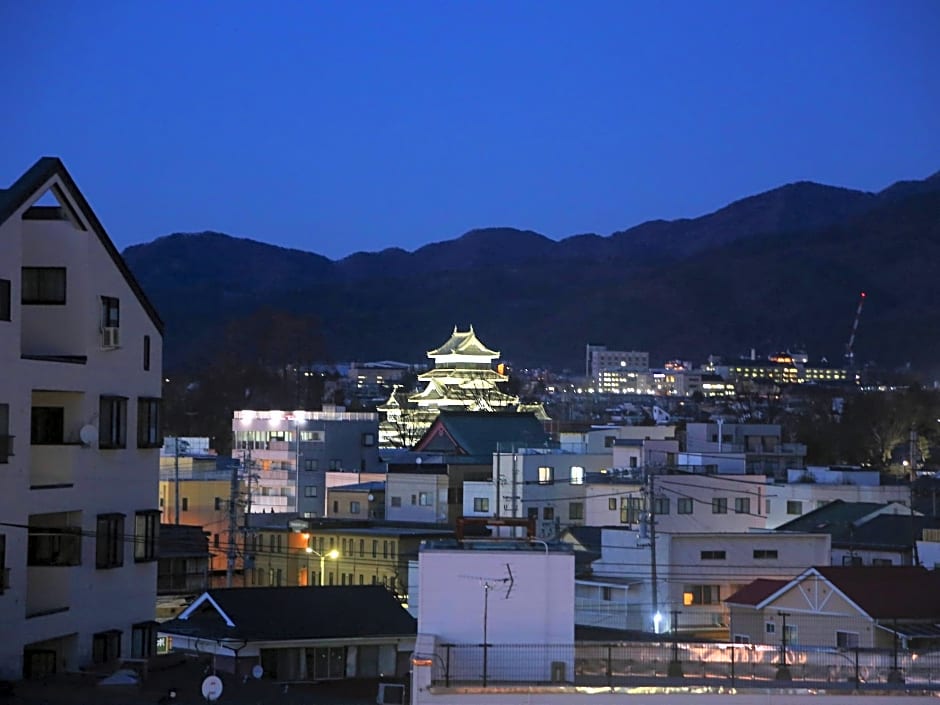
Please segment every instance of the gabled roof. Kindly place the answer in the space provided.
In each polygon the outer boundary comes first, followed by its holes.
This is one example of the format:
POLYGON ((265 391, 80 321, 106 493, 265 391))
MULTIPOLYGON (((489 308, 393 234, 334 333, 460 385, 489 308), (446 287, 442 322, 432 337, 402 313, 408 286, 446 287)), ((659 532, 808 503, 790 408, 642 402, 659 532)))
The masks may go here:
POLYGON ((874 620, 897 619, 932 619, 940 622, 940 573, 915 566, 819 566, 808 569, 790 581, 757 579, 728 598, 725 602, 750 606, 759 609, 766 608, 778 598, 808 580, 820 577, 862 612, 874 620))
MULTIPOLYGON (((545 447, 550 439, 539 420, 532 413, 502 412, 468 412, 442 411, 422 438, 415 446, 415 451, 422 451, 429 447, 435 439, 447 439, 451 447, 448 451, 458 455, 481 456, 490 456, 499 449, 508 451, 514 448, 533 447, 545 447)), ((439 441, 435 446, 435 451, 443 451, 439 441)))
POLYGON ((56 157, 42 157, 8 188, 0 191, 0 225, 4 224, 15 213, 30 200, 43 195, 50 187, 50 182, 57 177, 68 194, 63 194, 61 188, 56 184, 52 184, 51 188, 64 209, 74 216, 72 201, 79 212, 80 217, 75 219, 88 224, 124 278, 158 331, 162 334, 164 330, 164 325, 159 315, 130 270, 60 159, 56 157))
POLYGON ((779 579, 771 579, 759 578, 741 588, 726 599, 726 603, 755 606, 755 607, 782 588, 789 584, 790 581, 779 579))
POLYGON ((849 546, 858 549, 877 549, 901 551, 912 549, 916 539, 920 537, 924 528, 940 528, 940 517, 881 514, 874 517, 864 523, 857 526, 845 540, 833 542, 840 547, 849 546))
POLYGON ((459 331, 455 326, 450 338, 441 346, 426 353, 429 358, 440 356, 458 354, 478 356, 499 357, 499 353, 488 348, 476 337, 472 324, 468 331, 459 331))
POLYGON ((175 619, 161 624, 160 631, 165 633, 219 639, 235 639, 249 642, 407 636, 416 635, 417 622, 383 586, 360 586, 232 588, 211 590, 199 597, 175 619))
POLYGON ((859 521, 889 506, 883 503, 865 502, 847 502, 839 498, 777 527, 775 531, 813 533, 829 533, 835 542, 848 536, 859 521))

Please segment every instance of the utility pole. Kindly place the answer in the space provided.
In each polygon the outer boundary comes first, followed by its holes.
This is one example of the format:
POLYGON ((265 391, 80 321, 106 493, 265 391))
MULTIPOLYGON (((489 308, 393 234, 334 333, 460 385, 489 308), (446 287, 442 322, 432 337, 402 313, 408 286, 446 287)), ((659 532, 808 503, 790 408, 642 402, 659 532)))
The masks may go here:
POLYGON ((782 620, 782 630, 781 634, 779 662, 776 674, 776 680, 791 680, 791 674, 787 664, 786 650, 787 648, 787 626, 786 622, 787 618, 791 614, 781 611, 777 611, 782 620))
POLYGON ((236 553, 237 517, 236 510, 238 495, 238 463, 232 463, 231 470, 230 486, 229 511, 229 538, 227 552, 226 587, 231 588, 233 585, 233 580, 236 557, 236 553))
MULTIPOLYGON (((650 467, 647 475, 649 487, 648 498, 648 510, 649 532, 651 556, 651 587, 652 605, 654 624, 658 625, 658 621, 655 616, 659 614, 658 589, 657 562, 656 551, 656 539, 655 528, 656 524, 655 501, 654 468, 650 467)), ((654 629, 658 630, 658 626, 654 629)))
POLYGON ((244 471, 247 486, 246 501, 246 506, 243 518, 243 553, 246 557, 246 562, 243 568, 243 584, 247 587, 248 572, 248 568, 254 569, 253 560, 249 566, 247 557, 251 555, 253 559, 253 553, 249 553, 249 540, 251 539, 249 523, 250 519, 252 500, 252 469, 251 452, 250 448, 246 448, 243 453, 242 462, 242 467, 244 471))
POLYGON ((175 518, 174 523, 179 526, 180 523, 181 502, 180 497, 180 480, 179 459, 180 455, 179 450, 179 437, 177 434, 174 439, 175 443, 174 468, 175 470, 174 488, 175 500, 175 518))

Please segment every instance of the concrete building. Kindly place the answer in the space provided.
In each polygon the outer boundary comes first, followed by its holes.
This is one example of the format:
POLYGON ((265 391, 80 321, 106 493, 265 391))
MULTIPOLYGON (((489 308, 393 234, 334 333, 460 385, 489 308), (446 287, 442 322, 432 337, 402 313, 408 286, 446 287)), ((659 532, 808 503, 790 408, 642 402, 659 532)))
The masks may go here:
POLYGON ((381 472, 383 468, 378 452, 378 415, 370 412, 348 412, 342 409, 327 408, 321 411, 238 410, 234 412, 233 425, 234 442, 232 456, 244 464, 251 494, 250 504, 252 512, 296 512, 310 519, 328 515, 326 502, 327 472, 352 472, 349 484, 368 480, 362 474, 381 472))
MULTIPOLYGON (((700 464, 706 468, 720 465, 724 459, 743 455, 744 473, 767 475, 783 482, 786 478, 788 469, 802 469, 805 463, 806 446, 800 443, 783 443, 780 424, 750 424, 724 423, 720 422, 711 423, 689 423, 686 428, 685 451, 689 455, 684 464, 700 464), (697 463, 695 457, 701 458, 697 463)), ((708 472, 731 472, 720 469, 704 471, 708 472)))
POLYGON ((159 421, 162 374, 162 322, 60 160, 46 157, 41 159, 8 189, 0 191, 0 425, 0 617, 4 637, 0 643, 0 679, 43 676, 133 658, 148 658, 154 651, 159 513, 157 506, 159 449, 162 443, 159 421))

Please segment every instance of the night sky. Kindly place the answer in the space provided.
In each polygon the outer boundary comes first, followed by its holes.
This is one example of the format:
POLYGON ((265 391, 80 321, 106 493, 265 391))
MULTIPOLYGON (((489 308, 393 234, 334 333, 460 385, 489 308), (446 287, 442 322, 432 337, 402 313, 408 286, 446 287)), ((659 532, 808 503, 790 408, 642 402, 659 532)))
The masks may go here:
POLYGON ((396 246, 410 250, 484 226, 515 226, 558 238, 585 232, 610 233, 649 219, 699 216, 747 195, 802 179, 874 191, 900 179, 922 178, 940 169, 940 4, 937 0, 789 2, 472 1, 435 2, 89 2, 0 0, 0 186, 7 186, 41 155, 60 155, 120 249, 167 234, 210 229, 337 257, 396 246))

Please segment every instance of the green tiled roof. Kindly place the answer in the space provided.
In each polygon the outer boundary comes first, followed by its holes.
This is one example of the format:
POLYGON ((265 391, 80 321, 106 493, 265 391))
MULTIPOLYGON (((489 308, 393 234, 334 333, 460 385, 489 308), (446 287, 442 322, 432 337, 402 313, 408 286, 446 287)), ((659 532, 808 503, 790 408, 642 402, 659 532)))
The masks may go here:
POLYGON ((506 450, 527 447, 545 447, 550 440, 540 421, 532 413, 502 412, 468 412, 442 411, 422 440, 414 448, 420 451, 425 441, 435 435, 440 426, 452 438, 459 448, 458 452, 463 455, 480 456, 490 456, 499 449, 506 450))

